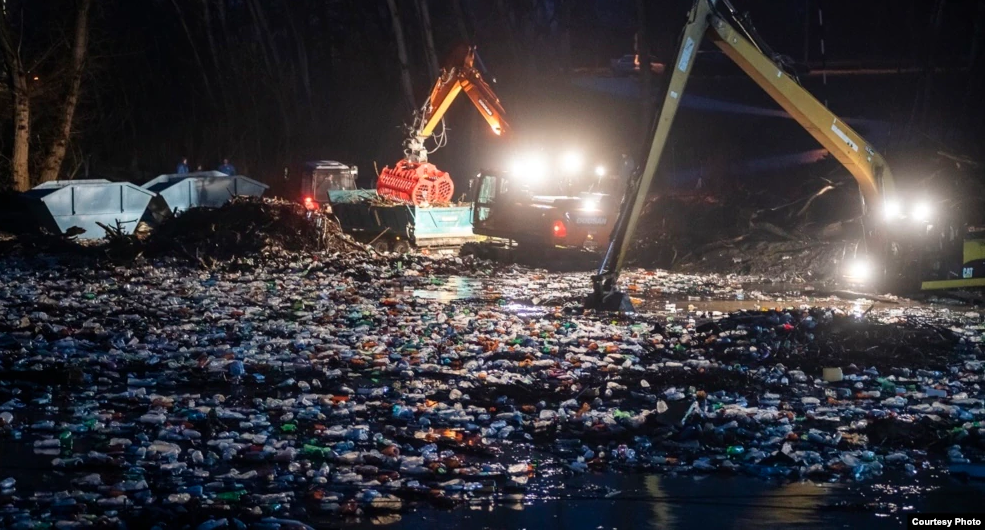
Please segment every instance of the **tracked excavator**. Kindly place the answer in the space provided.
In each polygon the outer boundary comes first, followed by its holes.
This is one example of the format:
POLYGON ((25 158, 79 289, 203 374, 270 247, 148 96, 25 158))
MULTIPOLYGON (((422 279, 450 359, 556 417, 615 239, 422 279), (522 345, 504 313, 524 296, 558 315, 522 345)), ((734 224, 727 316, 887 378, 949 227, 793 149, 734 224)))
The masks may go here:
POLYGON ((413 123, 404 144, 404 157, 392 167, 386 167, 380 172, 377 182, 377 194, 416 206, 451 202, 454 192, 454 184, 448 173, 440 170, 428 161, 428 154, 445 145, 444 116, 452 103, 460 93, 465 93, 496 135, 501 136, 508 132, 508 125, 504 117, 505 112, 494 92, 476 67, 477 60, 481 64, 474 45, 464 48, 442 71, 426 101, 415 113, 413 123), (435 135, 435 130, 441 123, 443 127, 435 139, 436 146, 429 151, 425 143, 435 135))
MULTIPOLYGON (((861 197, 866 248, 885 274, 889 271, 901 237, 897 226, 909 225, 897 223, 907 216, 920 217, 925 214, 922 209, 913 209, 910 214, 903 210, 895 188, 894 178, 884 158, 873 146, 802 87, 782 56, 773 52, 758 34, 746 15, 739 14, 728 0, 696 0, 689 13, 662 107, 657 119, 649 151, 643 166, 637 168, 628 183, 606 253, 597 272, 592 278, 593 291, 586 300, 586 308, 613 311, 633 311, 628 295, 618 289, 618 280, 652 181, 665 148, 671 127, 702 41, 707 38, 742 70, 844 166, 857 181, 861 197)), ((967 249, 978 250, 978 256, 966 256, 963 272, 975 270, 967 264, 977 264, 982 271, 982 242, 977 246, 966 245, 967 249)), ((977 278, 966 278, 950 282, 956 286, 984 286, 981 272, 977 278)))

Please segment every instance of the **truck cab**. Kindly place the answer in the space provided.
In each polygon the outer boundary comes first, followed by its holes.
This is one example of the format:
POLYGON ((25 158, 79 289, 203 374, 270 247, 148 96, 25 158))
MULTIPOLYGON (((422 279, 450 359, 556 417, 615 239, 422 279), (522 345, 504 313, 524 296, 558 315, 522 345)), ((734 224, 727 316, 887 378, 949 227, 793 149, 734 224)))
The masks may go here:
POLYGON ((305 206, 310 209, 317 209, 323 206, 331 205, 331 193, 337 191, 349 191, 356 190, 356 180, 358 176, 358 168, 354 166, 348 166, 336 161, 323 160, 307 162, 302 169, 300 199, 305 206))

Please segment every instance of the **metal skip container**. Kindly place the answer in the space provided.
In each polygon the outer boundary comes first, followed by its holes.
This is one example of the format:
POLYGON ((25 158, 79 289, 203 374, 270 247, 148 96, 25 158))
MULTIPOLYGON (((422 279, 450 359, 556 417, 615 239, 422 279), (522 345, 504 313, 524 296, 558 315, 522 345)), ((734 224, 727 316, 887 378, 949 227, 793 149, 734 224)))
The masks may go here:
POLYGON ((170 212, 183 211, 193 207, 220 207, 235 196, 261 196, 268 189, 267 185, 241 175, 230 176, 217 171, 205 171, 186 174, 168 174, 162 175, 144 184, 144 188, 159 195, 170 212))
POLYGON ((119 226, 124 233, 132 233, 145 211, 154 193, 134 184, 126 182, 113 182, 103 179, 51 181, 37 186, 23 194, 30 202, 31 211, 41 226, 53 233, 63 233, 74 227, 85 231, 77 235, 79 239, 98 239, 106 236, 106 232, 96 222, 115 228, 119 226))

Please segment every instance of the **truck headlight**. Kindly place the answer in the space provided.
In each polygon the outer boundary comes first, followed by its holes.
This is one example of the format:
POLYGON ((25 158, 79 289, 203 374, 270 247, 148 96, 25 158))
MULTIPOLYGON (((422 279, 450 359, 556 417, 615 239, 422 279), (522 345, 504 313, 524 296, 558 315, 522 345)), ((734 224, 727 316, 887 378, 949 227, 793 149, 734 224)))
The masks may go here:
POLYGON ((894 200, 888 200, 884 205, 884 217, 887 221, 896 219, 900 217, 902 211, 900 203, 894 200))

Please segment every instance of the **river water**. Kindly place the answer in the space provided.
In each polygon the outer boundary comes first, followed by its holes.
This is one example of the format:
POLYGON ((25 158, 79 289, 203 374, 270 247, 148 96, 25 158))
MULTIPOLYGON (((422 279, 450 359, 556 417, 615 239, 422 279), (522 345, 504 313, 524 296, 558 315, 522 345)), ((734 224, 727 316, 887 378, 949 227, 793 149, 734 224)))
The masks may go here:
POLYGON ((905 527, 906 514, 914 512, 975 512, 982 514, 984 510, 984 490, 982 481, 969 483, 944 476, 928 476, 921 482, 896 479, 893 483, 853 485, 806 482, 779 482, 746 477, 706 477, 608 473, 584 475, 570 481, 566 495, 546 496, 531 495, 522 502, 511 504, 476 504, 449 511, 425 508, 407 513, 388 527, 422 529, 482 528, 505 529, 596 529, 600 528, 637 529, 769 529, 773 528, 854 529, 897 529, 905 527))

